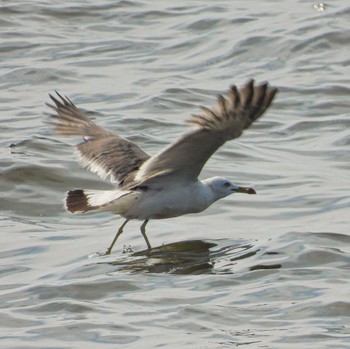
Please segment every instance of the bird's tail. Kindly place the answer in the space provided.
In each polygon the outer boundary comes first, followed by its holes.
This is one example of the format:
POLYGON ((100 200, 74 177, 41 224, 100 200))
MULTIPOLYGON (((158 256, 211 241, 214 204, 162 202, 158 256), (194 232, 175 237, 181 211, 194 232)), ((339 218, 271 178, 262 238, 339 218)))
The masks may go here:
POLYGON ((84 213, 90 211, 112 211, 113 213, 122 214, 128 209, 130 200, 122 199, 129 196, 134 192, 130 191, 124 191, 112 190, 106 191, 90 190, 76 189, 68 192, 65 201, 65 205, 67 210, 72 213, 84 213))

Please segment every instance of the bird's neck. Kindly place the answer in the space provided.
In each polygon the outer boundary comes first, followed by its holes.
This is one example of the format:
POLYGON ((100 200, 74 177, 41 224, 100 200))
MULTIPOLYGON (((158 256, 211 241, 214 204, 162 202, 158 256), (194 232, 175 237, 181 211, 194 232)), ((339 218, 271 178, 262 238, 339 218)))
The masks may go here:
POLYGON ((210 179, 205 179, 201 181, 200 182, 200 183, 203 189, 202 190, 204 193, 205 191, 205 195, 208 205, 208 207, 213 203, 219 199, 221 198, 217 196, 213 190, 210 184, 210 179))

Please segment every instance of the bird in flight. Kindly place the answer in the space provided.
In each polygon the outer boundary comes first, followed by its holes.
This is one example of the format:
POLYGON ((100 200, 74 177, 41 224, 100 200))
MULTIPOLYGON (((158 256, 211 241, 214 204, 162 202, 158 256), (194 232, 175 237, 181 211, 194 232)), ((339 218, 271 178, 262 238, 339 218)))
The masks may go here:
POLYGON ((266 83, 256 85, 252 79, 239 89, 234 85, 229 89, 226 98, 219 94, 216 104, 213 108, 202 107, 201 112, 186 122, 193 128, 155 155, 150 156, 134 143, 96 124, 87 117, 84 112, 75 106, 70 99, 56 91, 56 95, 49 95, 53 104, 47 103, 51 110, 49 123, 53 126, 57 134, 65 136, 82 136, 84 141, 75 146, 82 165, 105 179, 109 178, 116 188, 108 191, 81 189, 69 190, 65 200, 66 209, 71 213, 100 212, 109 212, 122 216, 125 220, 118 230, 111 244, 105 254, 110 254, 116 241, 129 221, 135 219, 143 221, 140 230, 150 251, 151 245, 146 234, 146 226, 149 220, 169 218, 203 211, 216 201, 233 193, 255 194, 254 189, 236 185, 226 178, 216 177, 200 180, 198 178, 203 167, 212 154, 227 141, 237 138, 242 134, 243 130, 247 128, 264 113, 274 99, 277 89, 271 87, 266 83))

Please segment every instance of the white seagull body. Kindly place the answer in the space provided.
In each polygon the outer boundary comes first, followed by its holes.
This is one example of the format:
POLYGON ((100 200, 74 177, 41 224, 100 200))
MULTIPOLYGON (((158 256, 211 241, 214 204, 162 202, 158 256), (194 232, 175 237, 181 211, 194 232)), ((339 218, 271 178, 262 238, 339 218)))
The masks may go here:
POLYGON ((95 124, 67 98, 57 93, 58 97, 50 96, 55 105, 46 104, 55 112, 49 115, 57 133, 66 136, 82 136, 84 141, 76 146, 82 164, 90 170, 105 179, 109 177, 117 186, 115 190, 103 191, 77 189, 68 192, 65 203, 67 210, 73 213, 82 213, 90 211, 107 211, 121 216, 126 219, 118 231, 106 254, 110 254, 115 243, 127 222, 132 219, 144 220, 141 229, 149 250, 151 246, 144 229, 149 220, 167 218, 203 211, 219 199, 236 192, 256 194, 252 188, 239 187, 225 178, 215 177, 200 181, 198 177, 204 165, 214 152, 227 141, 239 137, 244 129, 248 127, 266 111, 278 90, 269 87, 267 83, 255 86, 252 80, 239 90, 234 85, 230 88, 227 99, 219 94, 216 106, 211 109, 203 107, 201 114, 193 116, 187 123, 196 127, 157 154, 151 157, 143 151, 134 143, 95 124))

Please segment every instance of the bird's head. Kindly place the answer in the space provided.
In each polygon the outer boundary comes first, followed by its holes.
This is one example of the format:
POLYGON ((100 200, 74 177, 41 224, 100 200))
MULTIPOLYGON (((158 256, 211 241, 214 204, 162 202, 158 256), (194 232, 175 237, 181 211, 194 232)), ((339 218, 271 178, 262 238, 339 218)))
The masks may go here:
POLYGON ((256 191, 252 188, 239 186, 224 178, 218 177, 213 177, 204 181, 211 189, 215 197, 215 200, 222 198, 234 193, 256 194, 256 191))

